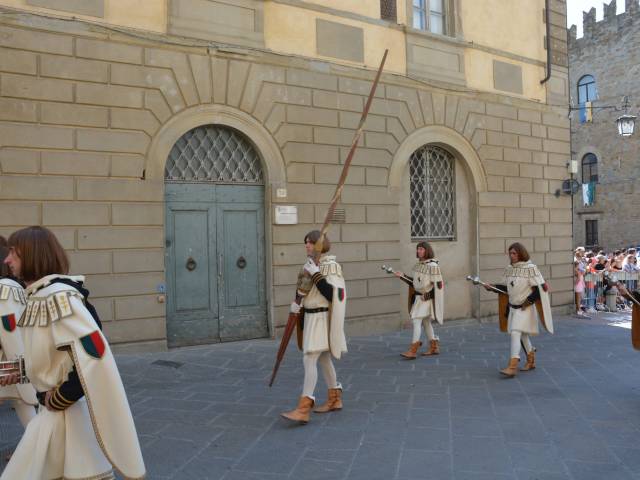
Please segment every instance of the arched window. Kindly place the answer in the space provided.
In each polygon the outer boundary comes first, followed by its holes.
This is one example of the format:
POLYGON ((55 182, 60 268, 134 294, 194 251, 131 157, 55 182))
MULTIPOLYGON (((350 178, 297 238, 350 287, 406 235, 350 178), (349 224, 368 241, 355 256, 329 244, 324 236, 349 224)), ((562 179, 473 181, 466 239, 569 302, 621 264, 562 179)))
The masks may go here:
POLYGON ((218 125, 205 125, 193 129, 184 134, 173 147, 166 162, 165 171, 165 181, 169 182, 265 184, 263 175, 260 158, 253 146, 243 134, 231 128, 218 125))
POLYGON ((592 153, 587 153, 582 159, 582 183, 598 183, 598 176, 597 165, 598 161, 596 155, 592 153))
POLYGON ((456 236, 455 183, 455 159, 452 154, 442 148, 432 145, 425 145, 414 152, 411 156, 409 164, 410 172, 410 199, 411 221, 411 239, 444 239, 453 240, 456 236))
POLYGON ((578 85, 578 104, 582 105, 586 102, 591 102, 595 100, 597 96, 596 87, 596 83, 594 77, 590 75, 585 75, 579 80, 578 85))

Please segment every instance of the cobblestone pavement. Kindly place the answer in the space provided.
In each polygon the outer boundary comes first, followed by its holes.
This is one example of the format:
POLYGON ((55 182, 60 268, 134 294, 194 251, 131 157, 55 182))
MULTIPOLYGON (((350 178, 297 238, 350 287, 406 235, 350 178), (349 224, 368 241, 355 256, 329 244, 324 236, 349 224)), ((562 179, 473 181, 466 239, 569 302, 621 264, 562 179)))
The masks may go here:
MULTIPOLYGON (((313 417, 307 426, 289 425, 277 413, 295 407, 302 380, 301 354, 291 347, 273 388, 266 386, 273 365, 277 341, 260 340, 175 350, 161 353, 117 356, 137 424, 150 479, 227 480, 341 479, 386 480, 446 479, 465 480, 554 480, 575 479, 640 480, 640 353, 630 347, 630 330, 612 325, 630 318, 621 314, 603 315, 589 320, 566 317, 556 320, 556 335, 544 334, 533 340, 538 349, 538 368, 509 380, 501 377, 496 370, 506 365, 509 339, 492 324, 462 323, 438 329, 443 347, 441 356, 407 361, 398 356, 410 342, 410 331, 349 339, 349 352, 336 366, 344 388, 345 410, 313 417)), ((0 445, 3 457, 17 442, 22 431, 13 412, 5 406, 0 408, 0 445)), ((320 379, 317 400, 323 402, 327 393, 320 379)))

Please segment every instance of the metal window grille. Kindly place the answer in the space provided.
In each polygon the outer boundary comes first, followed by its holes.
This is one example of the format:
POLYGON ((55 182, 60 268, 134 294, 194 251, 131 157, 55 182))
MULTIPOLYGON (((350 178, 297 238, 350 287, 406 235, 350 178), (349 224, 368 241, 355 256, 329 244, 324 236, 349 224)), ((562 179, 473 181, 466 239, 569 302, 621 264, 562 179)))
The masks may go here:
POLYGON ((205 125, 193 129, 184 134, 173 147, 169 155, 165 168, 165 179, 168 182, 265 184, 259 155, 244 135, 231 128, 217 125, 205 125))
POLYGON ((585 223, 586 236, 585 241, 586 246, 592 247, 598 245, 598 220, 586 220, 585 223))
POLYGON ((397 22, 396 0, 380 0, 381 19, 390 21, 397 22))
POLYGON ((415 151, 410 158, 410 198, 411 220, 411 235, 413 239, 455 239, 456 235, 455 184, 455 160, 452 154, 442 148, 431 145, 426 145, 415 151))

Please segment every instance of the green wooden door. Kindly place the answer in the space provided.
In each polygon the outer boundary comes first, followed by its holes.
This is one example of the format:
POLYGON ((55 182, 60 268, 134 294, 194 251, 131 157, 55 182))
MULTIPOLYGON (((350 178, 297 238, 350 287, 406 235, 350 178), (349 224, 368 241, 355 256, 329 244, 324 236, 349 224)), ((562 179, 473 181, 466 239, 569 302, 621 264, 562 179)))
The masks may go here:
POLYGON ((169 154, 165 168, 167 311, 167 336, 169 346, 191 345, 263 337, 268 335, 265 283, 264 248, 264 182, 260 158, 250 141, 238 131, 220 125, 205 125, 186 132, 176 143, 169 154))
POLYGON ((220 337, 222 341, 263 337, 268 335, 264 278, 264 214, 262 200, 264 193, 263 186, 219 186, 217 192, 217 235, 218 257, 220 273, 218 288, 220 337))
POLYGON ((263 337, 268 335, 266 308, 264 254, 264 212, 263 203, 264 187, 203 184, 166 184, 166 231, 167 301, 167 334, 169 346, 193 345, 263 337))

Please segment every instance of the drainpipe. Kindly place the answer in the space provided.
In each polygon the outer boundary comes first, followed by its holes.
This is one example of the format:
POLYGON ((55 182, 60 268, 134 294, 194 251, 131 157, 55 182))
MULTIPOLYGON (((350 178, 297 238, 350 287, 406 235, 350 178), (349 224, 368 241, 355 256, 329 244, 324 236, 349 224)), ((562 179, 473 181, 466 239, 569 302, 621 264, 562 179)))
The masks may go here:
MULTIPOLYGON (((480 196, 478 191, 476 191, 475 221, 476 238, 475 241, 476 245, 475 266, 475 271, 477 276, 480 276, 480 234, 479 230, 480 226, 479 217, 479 203, 480 196)), ((480 288, 476 288, 476 303, 476 319, 478 323, 481 323, 481 295, 480 288)))
POLYGON ((550 21, 549 0, 545 0, 545 13, 546 35, 547 64, 546 67, 547 73, 545 78, 539 82, 540 84, 544 84, 550 79, 551 75, 551 53, 550 30, 550 21))

